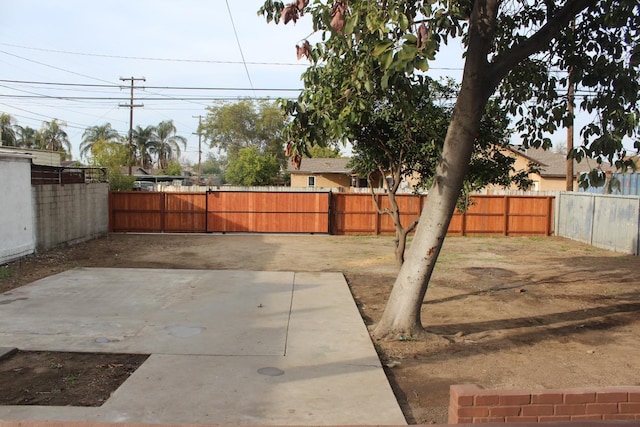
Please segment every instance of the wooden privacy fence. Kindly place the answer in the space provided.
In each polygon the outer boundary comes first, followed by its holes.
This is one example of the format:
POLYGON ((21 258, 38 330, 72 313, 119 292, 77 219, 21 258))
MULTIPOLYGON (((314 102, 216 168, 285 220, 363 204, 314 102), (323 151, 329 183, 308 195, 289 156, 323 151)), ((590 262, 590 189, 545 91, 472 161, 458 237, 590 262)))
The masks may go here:
POLYGON ((110 231, 116 232, 187 233, 222 232, 269 232, 292 233, 329 233, 329 210, 331 193, 245 192, 226 192, 191 193, 137 192, 110 192, 110 231))
MULTIPOLYGON (((113 232, 186 233, 231 232, 313 233, 378 235, 394 233, 393 223, 387 214, 377 214, 370 194, 315 192, 251 192, 218 191, 203 193, 121 192, 110 192, 109 229, 113 232)), ((472 206, 464 213, 455 212, 447 234, 462 236, 547 236, 553 234, 554 214, 554 196, 477 195, 472 197, 472 206)), ((404 226, 420 215, 427 196, 405 195, 396 195, 404 226)), ((389 206, 387 194, 377 194, 378 201, 383 208, 389 206)))

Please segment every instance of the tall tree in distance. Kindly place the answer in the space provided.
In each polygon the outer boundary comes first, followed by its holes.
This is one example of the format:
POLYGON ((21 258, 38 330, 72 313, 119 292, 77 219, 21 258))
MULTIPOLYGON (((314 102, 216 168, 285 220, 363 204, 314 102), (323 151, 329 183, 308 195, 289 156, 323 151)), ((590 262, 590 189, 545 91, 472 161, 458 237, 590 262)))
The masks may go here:
POLYGON ((63 128, 67 126, 65 122, 61 122, 54 118, 51 122, 44 122, 40 132, 41 138, 40 143, 42 149, 53 151, 62 151, 66 153, 71 153, 71 144, 67 133, 63 128))
POLYGON ((230 161, 225 174, 225 181, 230 184, 244 186, 265 186, 274 184, 280 168, 277 158, 274 154, 262 154, 257 147, 246 147, 241 149, 235 157, 230 161))
POLYGON ((18 145, 18 142, 14 126, 13 119, 9 114, 4 113, 0 113, 0 145, 9 146, 14 146, 18 145))
MULTIPOLYGON (((261 101, 242 100, 234 103, 219 103, 207 108, 208 112, 201 126, 201 130, 210 147, 219 151, 226 159, 227 167, 239 157, 241 150, 248 148, 256 149, 245 152, 245 156, 256 154, 269 157, 273 156, 281 167, 285 165, 286 159, 284 149, 286 141, 283 134, 286 123, 286 118, 279 106, 273 102, 261 101)), ((277 177, 279 169, 274 172, 273 179, 277 177)))
POLYGON ((453 38, 459 38, 464 46, 464 67, 460 90, 457 95, 441 154, 414 239, 396 279, 384 313, 372 332, 377 338, 417 337, 426 336, 421 320, 423 300, 469 168, 482 118, 491 97, 517 120, 515 126, 525 145, 548 148, 551 144, 548 135, 569 121, 566 106, 567 75, 558 71, 572 69, 572 82, 586 91, 576 109, 594 113, 595 119, 581 131, 582 143, 568 154, 578 160, 589 156, 600 162, 607 160, 622 168, 630 165, 623 142, 625 137, 634 139, 636 149, 640 148, 639 76, 633 49, 640 43, 640 4, 635 0, 550 0, 542 2, 523 2, 518 0, 388 1, 345 0, 285 3, 267 0, 259 12, 269 20, 295 21, 303 14, 311 17, 315 30, 322 33, 321 41, 314 45, 302 43, 303 54, 312 61, 303 77, 305 88, 301 96, 307 111, 331 111, 333 96, 326 91, 337 91, 353 101, 338 114, 315 114, 303 126, 308 130, 321 121, 328 127, 339 129, 357 124, 369 108, 360 98, 377 85, 389 91, 404 87, 420 71, 425 72, 443 45, 453 38), (324 67, 342 69, 342 73, 332 75, 332 80, 322 79, 319 70, 324 67), (376 65, 383 71, 380 77, 368 73, 376 65))
POLYGON ((136 163, 141 167, 147 169, 151 168, 153 164, 153 155, 160 150, 159 149, 156 137, 156 128, 150 125, 143 128, 142 126, 138 125, 133 129, 133 142, 136 152, 136 163))
POLYGON ((16 125, 16 134, 17 142, 18 146, 28 148, 38 147, 38 141, 40 137, 39 132, 32 128, 27 126, 16 125))
POLYGON ((169 120, 159 123, 155 130, 155 138, 158 169, 165 170, 171 160, 178 161, 181 154, 181 146, 186 149, 187 142, 186 138, 177 134, 177 129, 172 120, 169 120))
POLYGON ((313 145, 309 147, 308 152, 309 157, 314 158, 340 158, 341 156, 340 148, 332 146, 313 145))
POLYGON ((79 149, 79 153, 81 158, 89 155, 93 156, 93 148, 96 144, 114 142, 118 140, 120 136, 116 130, 112 128, 110 123, 106 123, 102 125, 97 125, 89 127, 83 132, 82 139, 79 149))

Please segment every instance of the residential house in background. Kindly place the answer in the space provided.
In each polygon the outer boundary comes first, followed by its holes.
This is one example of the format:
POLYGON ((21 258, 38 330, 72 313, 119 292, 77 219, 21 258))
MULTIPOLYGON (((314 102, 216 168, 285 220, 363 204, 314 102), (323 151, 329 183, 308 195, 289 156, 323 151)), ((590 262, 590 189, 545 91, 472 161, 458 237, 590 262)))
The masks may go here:
MULTIPOLYGON (((566 175, 567 163, 566 154, 535 148, 530 148, 526 149, 520 146, 510 146, 507 150, 506 154, 517 158, 513 166, 517 171, 528 169, 529 163, 533 163, 539 170, 539 172, 529 174, 529 178, 533 181, 530 191, 566 191, 566 175)), ((595 161, 588 162, 586 159, 579 163, 574 162, 573 171, 574 171, 573 184, 574 191, 578 190, 578 178, 581 173, 588 172, 595 166, 595 161)), ((498 188, 496 187, 489 187, 488 191, 498 188)), ((605 168, 605 172, 608 172, 610 168, 605 168)), ((514 186, 511 190, 517 190, 514 186)))
MULTIPOLYGON (((291 177, 291 187, 340 188, 348 189, 351 188, 367 188, 368 186, 366 177, 359 177, 348 165, 350 158, 303 158, 300 169, 296 170, 289 165, 289 170, 291 177)), ((383 188, 383 180, 377 179, 377 184, 376 188, 383 188)))

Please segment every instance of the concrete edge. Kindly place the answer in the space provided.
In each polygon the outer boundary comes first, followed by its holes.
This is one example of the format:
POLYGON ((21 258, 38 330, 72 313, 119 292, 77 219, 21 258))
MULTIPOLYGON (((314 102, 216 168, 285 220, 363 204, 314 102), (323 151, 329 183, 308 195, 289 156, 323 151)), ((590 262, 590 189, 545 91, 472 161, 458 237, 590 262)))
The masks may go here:
POLYGON ((4 360, 4 359, 9 357, 14 354, 18 351, 18 348, 12 347, 0 347, 0 361, 4 360))

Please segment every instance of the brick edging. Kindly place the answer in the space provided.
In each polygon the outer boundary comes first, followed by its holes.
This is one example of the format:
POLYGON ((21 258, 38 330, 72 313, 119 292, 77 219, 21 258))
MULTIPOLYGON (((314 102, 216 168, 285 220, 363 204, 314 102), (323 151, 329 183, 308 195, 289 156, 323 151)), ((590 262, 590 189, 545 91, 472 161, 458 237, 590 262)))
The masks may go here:
POLYGON ((486 390, 476 385, 467 384, 450 386, 449 424, 494 422, 492 423, 517 422, 533 422, 592 420, 640 420, 640 387, 636 386, 560 389, 532 391, 524 390, 486 390))

